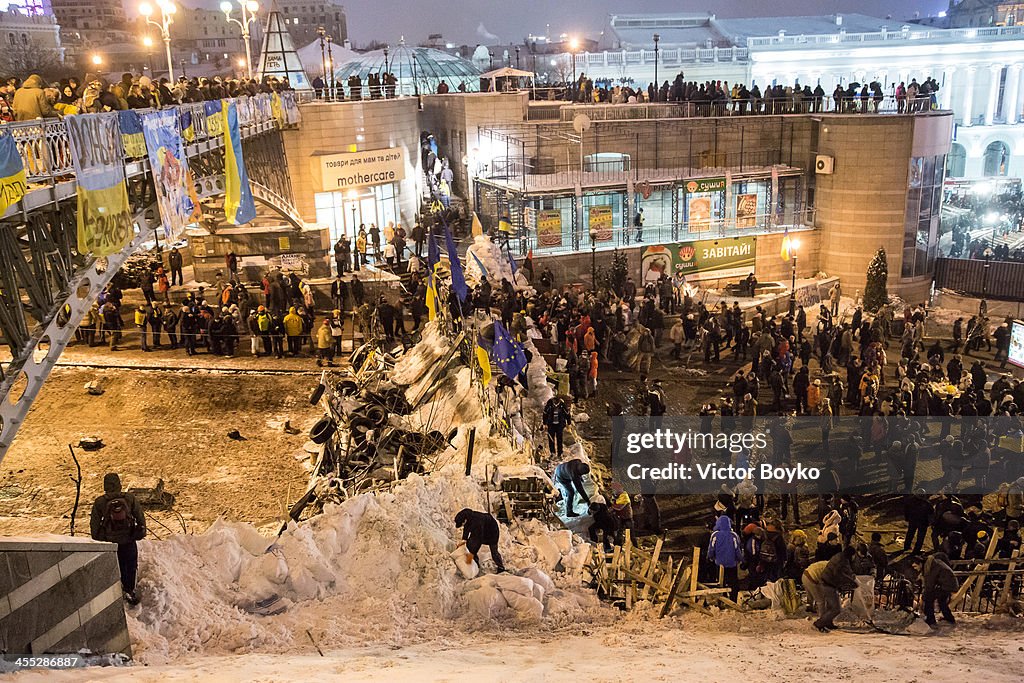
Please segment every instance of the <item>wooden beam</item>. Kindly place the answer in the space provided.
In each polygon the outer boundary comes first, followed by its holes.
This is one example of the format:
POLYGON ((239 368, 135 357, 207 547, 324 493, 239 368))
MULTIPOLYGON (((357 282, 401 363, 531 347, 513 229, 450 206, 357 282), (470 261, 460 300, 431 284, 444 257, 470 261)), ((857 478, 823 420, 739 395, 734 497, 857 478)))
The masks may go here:
POLYGON ((663 618, 671 611, 676 595, 681 584, 686 579, 686 572, 689 568, 684 565, 680 562, 678 566, 665 602, 660 613, 660 617, 663 618))

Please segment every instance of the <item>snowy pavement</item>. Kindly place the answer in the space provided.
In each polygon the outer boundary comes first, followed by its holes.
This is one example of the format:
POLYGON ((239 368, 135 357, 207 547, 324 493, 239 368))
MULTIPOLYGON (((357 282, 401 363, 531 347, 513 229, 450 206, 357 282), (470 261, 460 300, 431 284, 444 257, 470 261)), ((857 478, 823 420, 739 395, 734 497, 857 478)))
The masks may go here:
POLYGON ((618 625, 567 629, 533 635, 484 625, 482 632, 405 647, 370 646, 325 652, 321 658, 310 643, 293 654, 275 655, 258 654, 189 658, 161 666, 91 669, 84 677, 82 671, 38 671, 0 677, 20 683, 79 681, 309 681, 519 681, 730 681, 788 681, 825 680, 879 683, 917 681, 936 683, 976 680, 996 683, 1020 681, 1021 631, 987 630, 982 622, 966 624, 950 635, 919 638, 838 632, 821 636, 804 620, 778 622, 765 615, 684 616, 663 621, 624 617, 618 625))

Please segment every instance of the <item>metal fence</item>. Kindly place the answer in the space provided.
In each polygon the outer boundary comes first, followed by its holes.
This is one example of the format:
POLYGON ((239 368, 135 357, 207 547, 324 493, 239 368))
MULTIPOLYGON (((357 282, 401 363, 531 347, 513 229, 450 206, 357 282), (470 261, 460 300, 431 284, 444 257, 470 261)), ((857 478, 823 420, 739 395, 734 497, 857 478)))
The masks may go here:
POLYGON ((1009 261, 996 261, 972 259, 938 258, 936 262, 935 281, 936 288, 945 288, 964 295, 986 298, 1014 300, 1024 299, 1024 263, 1009 261))
MULTIPOLYGON (((22 158, 28 183, 48 183, 74 174, 66 123, 61 119, 53 118, 5 124, 2 129, 10 133, 22 158)), ((248 137, 256 131, 249 130, 254 126, 274 124, 275 120, 270 102, 270 95, 261 94, 253 97, 243 97, 232 100, 236 105, 242 137, 248 137)), ((204 142, 219 137, 219 133, 211 134, 207 126, 204 102, 177 105, 180 120, 182 114, 191 114, 191 136, 186 141, 187 145, 204 142)), ((123 157, 128 161, 135 159, 122 148, 123 157)), ((136 110, 141 114, 153 110, 136 110)))

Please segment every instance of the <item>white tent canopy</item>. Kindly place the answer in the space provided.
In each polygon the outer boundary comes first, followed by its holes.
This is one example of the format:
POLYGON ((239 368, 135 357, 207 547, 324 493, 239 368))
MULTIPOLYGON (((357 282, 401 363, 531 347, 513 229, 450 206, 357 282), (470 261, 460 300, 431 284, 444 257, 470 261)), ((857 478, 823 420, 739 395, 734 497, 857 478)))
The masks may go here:
POLYGON ((498 78, 534 78, 534 73, 509 67, 503 67, 489 72, 485 73, 480 76, 481 79, 485 79, 494 80, 498 78))

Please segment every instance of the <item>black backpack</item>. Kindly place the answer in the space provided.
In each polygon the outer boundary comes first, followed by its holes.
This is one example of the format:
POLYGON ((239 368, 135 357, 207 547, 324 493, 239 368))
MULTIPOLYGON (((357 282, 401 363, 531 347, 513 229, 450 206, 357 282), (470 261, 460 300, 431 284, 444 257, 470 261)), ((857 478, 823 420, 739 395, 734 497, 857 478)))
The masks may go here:
POLYGON ((770 539, 765 539, 761 544, 758 558, 761 565, 766 566, 770 566, 775 564, 777 560, 777 554, 774 542, 770 539))
POLYGON ((108 500, 103 514, 102 524, 107 540, 114 542, 122 542, 130 540, 136 524, 127 497, 119 496, 108 500))

